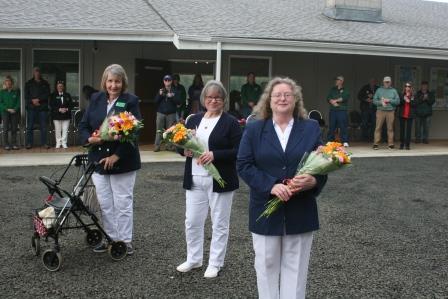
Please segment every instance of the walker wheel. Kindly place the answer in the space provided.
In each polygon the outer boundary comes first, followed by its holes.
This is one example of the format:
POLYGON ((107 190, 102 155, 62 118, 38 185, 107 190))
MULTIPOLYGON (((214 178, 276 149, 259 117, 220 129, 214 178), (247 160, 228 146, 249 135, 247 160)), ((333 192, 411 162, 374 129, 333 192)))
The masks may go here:
POLYGON ((93 230, 89 230, 86 236, 86 240, 87 244, 93 247, 97 246, 102 241, 103 237, 102 233, 97 229, 91 229, 93 230))
POLYGON ((116 261, 122 260, 122 259, 126 257, 127 253, 127 247, 124 241, 115 241, 111 243, 109 247, 109 253, 112 259, 116 261))
POLYGON ((34 234, 31 239, 31 243, 33 251, 33 253, 36 255, 34 256, 39 256, 40 254, 40 237, 36 234, 34 234))
POLYGON ((60 253, 53 249, 48 249, 43 253, 42 257, 42 261, 44 266, 48 271, 53 271, 51 272, 57 271, 59 270, 62 264, 62 256, 60 253))

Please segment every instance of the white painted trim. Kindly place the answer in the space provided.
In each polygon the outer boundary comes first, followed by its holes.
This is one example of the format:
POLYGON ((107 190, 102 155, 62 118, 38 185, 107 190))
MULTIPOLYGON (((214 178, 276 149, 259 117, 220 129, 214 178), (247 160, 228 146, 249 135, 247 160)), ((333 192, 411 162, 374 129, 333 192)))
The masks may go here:
POLYGON ((175 45, 178 49, 201 50, 215 50, 217 41, 222 41, 222 50, 235 51, 254 51, 293 52, 327 53, 340 54, 352 54, 359 55, 382 56, 407 57, 412 58, 435 59, 448 60, 448 49, 431 49, 394 46, 369 45, 361 44, 336 43, 322 42, 299 41, 281 40, 252 39, 236 38, 219 38, 219 37, 207 39, 193 36, 177 37, 175 45))
POLYGON ((9 31, 3 30, 0 34, 0 39, 14 39, 12 40, 22 39, 57 40, 87 40, 110 41, 141 41, 164 42, 173 42, 173 34, 166 32, 135 31, 100 31, 78 30, 50 31, 24 30, 25 31, 9 31))
POLYGON ((221 48, 222 50, 222 46, 221 42, 217 42, 216 51, 216 55, 215 74, 215 80, 220 81, 221 81, 222 57, 222 53, 221 48))

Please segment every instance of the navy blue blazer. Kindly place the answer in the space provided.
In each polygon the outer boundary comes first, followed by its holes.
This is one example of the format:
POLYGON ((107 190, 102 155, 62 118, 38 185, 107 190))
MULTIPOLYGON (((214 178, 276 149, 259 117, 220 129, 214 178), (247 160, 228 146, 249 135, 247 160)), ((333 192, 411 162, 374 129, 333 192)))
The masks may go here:
POLYGON ((273 235, 296 234, 317 230, 319 226, 316 199, 326 182, 327 176, 315 176, 318 184, 315 188, 296 194, 277 211, 268 218, 264 217, 257 219, 265 209, 265 204, 273 197, 270 193, 273 186, 286 178, 292 178, 296 173, 298 164, 305 152, 311 152, 322 144, 320 127, 315 120, 301 120, 296 118, 284 153, 274 128, 272 119, 260 120, 251 123, 246 126, 241 142, 237 158, 237 167, 240 177, 247 183, 250 188, 249 221, 249 228, 251 232, 263 235, 273 235))
MULTIPOLYGON (((97 162, 104 158, 115 154, 120 158, 111 170, 104 170, 103 165, 98 165, 95 171, 104 174, 115 174, 133 171, 141 168, 141 164, 139 151, 137 143, 133 144, 127 142, 123 143, 116 141, 108 141, 98 145, 92 146, 88 154, 90 162, 97 162)), ((90 100, 90 104, 83 116, 79 126, 80 140, 82 144, 88 143, 88 139, 94 131, 100 127, 107 115, 107 95, 103 92, 99 92, 92 95, 90 100)), ((112 108, 115 114, 126 111, 131 112, 137 119, 141 119, 139 107, 138 99, 135 95, 127 93, 122 93, 118 98, 112 108)))
MULTIPOLYGON (((232 191, 239 188, 239 181, 236 169, 236 158, 242 134, 240 126, 236 118, 229 114, 224 112, 221 116, 211 133, 208 140, 209 151, 213 151, 214 159, 213 164, 215 165, 224 181, 226 182, 225 187, 221 188, 217 182, 213 179, 213 192, 219 193, 232 191)), ((187 156, 185 165, 183 187, 185 189, 190 190, 192 186, 192 158, 188 157, 187 156)), ((196 129, 199 125, 205 113, 201 112, 192 116, 188 121, 186 127, 190 129, 196 129)))

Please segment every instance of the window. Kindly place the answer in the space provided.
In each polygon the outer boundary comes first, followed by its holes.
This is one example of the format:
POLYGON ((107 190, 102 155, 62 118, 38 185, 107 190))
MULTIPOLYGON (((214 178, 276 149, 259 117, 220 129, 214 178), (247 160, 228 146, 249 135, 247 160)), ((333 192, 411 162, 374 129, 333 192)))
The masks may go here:
POLYGON ((43 78, 49 82, 51 92, 55 91, 55 85, 57 81, 64 81, 65 83, 66 91, 71 94, 74 102, 75 108, 79 107, 80 80, 79 76, 80 72, 79 57, 79 50, 58 50, 36 49, 33 52, 33 66, 40 66, 43 78))
POLYGON ((4 83, 3 82, 4 78, 9 75, 13 78, 14 82, 14 88, 20 88, 21 84, 21 50, 17 49, 0 49, 0 82, 4 83))
POLYGON ((254 73, 256 77, 256 82, 263 88, 268 82, 270 78, 271 60, 269 57, 263 58, 265 57, 256 58, 258 57, 232 57, 231 55, 229 68, 230 66, 229 90, 230 92, 235 91, 241 92, 241 86, 246 83, 247 74, 250 72, 254 73))

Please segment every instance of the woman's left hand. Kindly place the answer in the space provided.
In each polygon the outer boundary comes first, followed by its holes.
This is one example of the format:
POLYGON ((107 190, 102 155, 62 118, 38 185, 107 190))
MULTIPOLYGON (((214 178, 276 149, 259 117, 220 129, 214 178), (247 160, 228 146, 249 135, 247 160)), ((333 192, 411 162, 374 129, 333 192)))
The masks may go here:
POLYGON ((102 159, 98 162, 101 164, 104 163, 104 169, 107 170, 111 170, 116 162, 121 158, 115 154, 114 154, 110 156, 102 159))
POLYGON ((214 157, 213 152, 209 151, 202 154, 197 160, 198 165, 206 165, 212 163, 214 161, 214 157))
POLYGON ((301 174, 303 175, 298 175, 293 178, 289 183, 291 188, 298 192, 304 191, 312 189, 316 186, 317 182, 315 177, 311 175, 307 174, 301 174))

